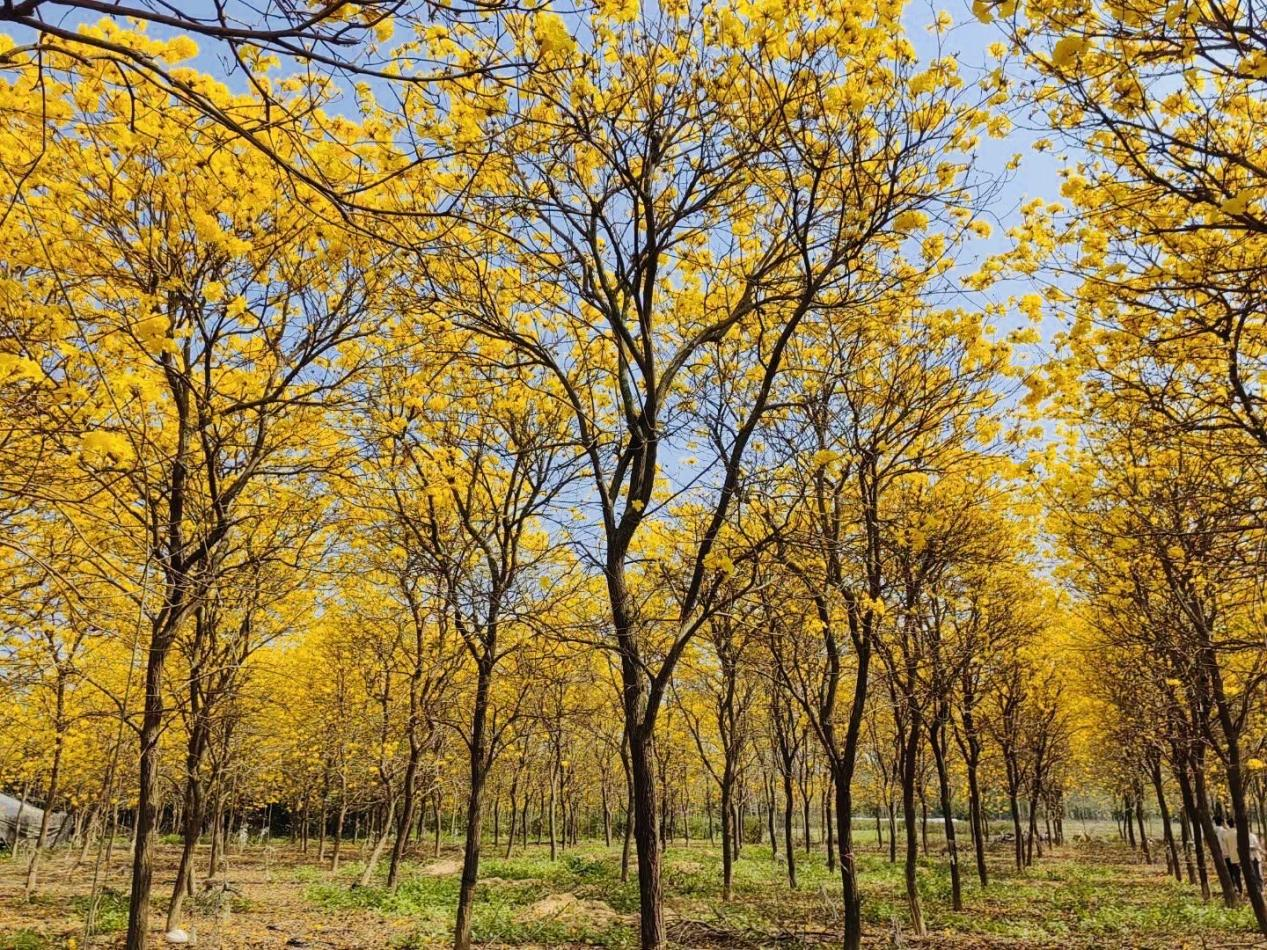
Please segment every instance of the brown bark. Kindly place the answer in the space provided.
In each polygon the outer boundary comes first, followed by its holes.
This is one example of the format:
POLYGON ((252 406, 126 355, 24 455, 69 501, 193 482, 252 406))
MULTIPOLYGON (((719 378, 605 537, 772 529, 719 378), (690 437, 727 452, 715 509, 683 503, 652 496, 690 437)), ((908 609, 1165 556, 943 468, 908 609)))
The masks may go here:
POLYGON ((930 726, 930 744, 933 752, 938 781, 940 804, 944 823, 947 855, 950 869, 952 889, 952 909, 958 911, 963 909, 962 892, 957 851, 957 846, 951 801, 950 785, 946 759, 945 738, 945 719, 938 715, 930 726))
POLYGON ((902 757, 902 792, 906 845, 904 869, 904 879, 911 926, 916 935, 923 937, 926 933, 917 883, 918 840, 915 809, 916 795, 916 772, 919 731, 916 722, 907 725, 902 757))
POLYGON ((496 644, 495 638, 488 652, 479 664, 469 746, 469 788, 464 853, 456 920, 454 944, 456 950, 469 950, 471 943, 471 930, 473 906, 478 879, 481 846, 483 793, 492 758, 486 733, 487 716, 496 644))

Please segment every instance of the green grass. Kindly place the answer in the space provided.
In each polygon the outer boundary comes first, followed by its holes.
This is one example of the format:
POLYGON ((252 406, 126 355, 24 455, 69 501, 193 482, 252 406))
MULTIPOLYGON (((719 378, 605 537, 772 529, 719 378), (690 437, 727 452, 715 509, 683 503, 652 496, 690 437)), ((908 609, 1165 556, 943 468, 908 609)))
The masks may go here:
POLYGON ((1001 887, 982 892, 974 888, 965 913, 946 915, 951 929, 1025 939, 1076 937, 1083 939, 1125 941, 1131 938, 1164 939, 1198 938, 1213 934, 1245 934, 1253 932, 1253 917, 1248 905, 1229 910, 1216 901, 1204 904, 1195 888, 1163 876, 1159 867, 1146 868, 1123 862, 1123 854, 1115 849, 1098 849, 1090 853, 1073 851, 1078 860, 1048 859, 1019 876, 1012 871, 1000 878, 1001 887))
MULTIPOLYGON (((555 946, 568 943, 610 947, 634 946, 634 933, 623 921, 591 920, 565 906, 558 914, 531 919, 530 908, 555 895, 572 894, 579 900, 603 900, 618 914, 637 907, 636 886, 619 882, 619 861, 593 851, 586 854, 566 853, 553 863, 543 856, 484 861, 473 915, 473 935, 476 942, 514 945, 533 944, 555 946)), ((352 864, 341 870, 337 880, 308 884, 306 898, 327 910, 350 908, 372 909, 392 918, 411 918, 415 928, 404 946, 433 946, 451 933, 459 888, 458 876, 425 874, 426 862, 408 865, 395 892, 381 886, 351 887, 363 868, 352 864)))
MULTIPOLYGON (((91 934, 106 934, 125 930, 128 922, 129 900, 128 895, 106 889, 98 895, 91 934)), ((74 899, 75 909, 87 920, 92 901, 90 897, 84 896, 74 899)))
MULTIPOLYGON (((1254 932, 1249 907, 1225 909, 1216 901, 1203 903, 1196 888, 1165 878, 1160 867, 1142 867, 1120 846, 1070 844, 1020 875, 1008 866, 1010 854, 1005 848, 991 853, 991 885, 979 887, 970 854, 962 865, 965 911, 950 911, 950 879, 943 857, 920 858, 917 880, 926 922, 932 935, 953 933, 986 942, 1073 946, 1171 946, 1191 940, 1217 947, 1219 934, 1240 945, 1254 932)), ((551 861, 544 849, 483 861, 473 923, 475 941, 505 945, 579 945, 621 947, 636 945, 637 881, 621 882, 619 849, 588 843, 551 861), (557 914, 540 913, 544 901, 563 902, 557 914)), ((662 874, 671 938, 677 929, 691 943, 692 928, 704 928, 714 941, 754 947, 839 932, 841 916, 840 877, 828 869, 821 847, 797 853, 798 890, 789 890, 783 863, 773 861, 768 846, 746 845, 735 867, 732 901, 722 901, 721 862, 717 848, 699 843, 667 849, 662 874)), ((348 864, 336 876, 297 868, 308 901, 328 910, 359 908, 410 923, 406 947, 442 945, 452 930, 459 876, 427 874, 427 861, 406 864, 395 892, 381 886, 351 887, 363 868, 348 864)), ((887 854, 866 850, 860 854, 864 923, 873 935, 910 934, 902 864, 889 864, 887 854)))
POLYGON ((52 942, 43 935, 33 930, 25 929, 0 935, 0 950, 44 950, 53 946, 52 942))
MULTIPOLYGON (((92 901, 88 894, 71 898, 70 905, 80 918, 80 925, 67 928, 53 920, 60 917, 58 901, 46 896, 39 896, 21 906, 36 909, 36 919, 42 925, 39 930, 29 927, 9 932, 0 933, 0 950, 48 950, 67 947, 70 940, 78 940, 84 931, 92 901), (52 927, 52 933, 45 932, 45 927, 52 927)), ((115 934, 127 928, 129 902, 127 895, 107 888, 98 895, 93 925, 88 931, 89 936, 115 934)))

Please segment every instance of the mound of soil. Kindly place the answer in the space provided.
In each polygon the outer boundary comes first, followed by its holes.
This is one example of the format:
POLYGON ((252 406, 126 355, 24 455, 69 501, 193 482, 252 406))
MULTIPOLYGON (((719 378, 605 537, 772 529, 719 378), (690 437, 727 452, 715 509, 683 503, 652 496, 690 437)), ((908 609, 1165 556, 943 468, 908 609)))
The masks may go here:
POLYGON ((462 870, 462 861, 455 858, 435 861, 427 865, 419 871, 420 873, 427 876, 447 876, 460 874, 462 870))
POLYGON ((557 920, 567 923, 582 924, 593 927, 603 927, 619 922, 620 916, 614 909, 604 902, 596 900, 583 900, 570 893, 562 893, 547 896, 525 908, 516 917, 521 922, 537 922, 549 920, 557 920))

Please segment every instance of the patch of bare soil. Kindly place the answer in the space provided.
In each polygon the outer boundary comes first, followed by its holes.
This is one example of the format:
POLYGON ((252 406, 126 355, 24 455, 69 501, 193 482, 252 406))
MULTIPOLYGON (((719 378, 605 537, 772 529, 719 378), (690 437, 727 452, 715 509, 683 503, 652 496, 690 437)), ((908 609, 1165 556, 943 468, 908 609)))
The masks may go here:
POLYGON ((585 925, 587 927, 602 928, 617 922, 622 918, 611 906, 602 901, 581 899, 570 893, 561 893, 548 896, 523 909, 516 917, 521 922, 536 922, 557 920, 565 923, 585 925))
MULTIPOLYGON (((387 920, 371 910, 348 909, 336 913, 316 912, 304 894, 309 884, 297 876, 296 867, 315 865, 315 853, 303 855, 280 843, 230 854, 226 875, 206 887, 200 881, 195 898, 185 903, 188 909, 183 926, 200 950, 235 950, 251 948, 346 950, 397 946, 414 928, 413 920, 387 920)), ((95 890, 114 905, 114 914, 100 919, 116 928, 107 933, 85 934, 84 910, 94 892, 92 855, 86 863, 74 867, 74 854, 54 852, 43 866, 40 888, 32 901, 24 901, 21 887, 26 861, 0 858, 0 935, 37 934, 54 946, 64 946, 71 937, 84 948, 122 947, 123 941, 119 908, 128 891, 130 857, 125 846, 116 850, 110 869, 101 868, 95 890)), ((175 876, 178 848, 164 845, 157 850, 148 947, 173 950, 164 939, 163 922, 175 876)), ((206 867, 206 848, 198 849, 197 866, 206 867)))
POLYGON ((428 876, 448 876, 461 874, 462 868, 462 860, 455 858, 434 861, 421 868, 419 873, 428 876))
POLYGON ((700 862, 688 860, 678 860, 674 859, 671 864, 672 869, 685 874, 697 874, 705 871, 705 866, 700 862))

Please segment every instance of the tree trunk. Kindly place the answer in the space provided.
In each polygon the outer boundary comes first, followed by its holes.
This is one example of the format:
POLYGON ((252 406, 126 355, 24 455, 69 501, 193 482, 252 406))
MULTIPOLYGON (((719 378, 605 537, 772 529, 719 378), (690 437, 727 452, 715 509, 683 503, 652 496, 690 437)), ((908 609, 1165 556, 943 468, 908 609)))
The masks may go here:
POLYGON ((442 811, 441 807, 442 803, 440 792, 438 788, 433 790, 432 796, 432 800, 435 822, 433 834, 433 857, 438 858, 441 852, 442 820, 442 811))
POLYGON ((957 846, 951 801, 950 787, 944 745, 945 731, 944 719, 938 717, 930 729, 930 743, 933 752, 938 779, 939 795, 945 830, 947 856, 950 868, 952 892, 952 910, 959 911, 963 909, 961 884, 957 854, 957 846))
POLYGON ((860 950, 862 935, 861 900, 852 840, 852 796, 851 792, 852 762, 837 761, 832 762, 835 786, 839 867, 841 878, 844 919, 843 950, 860 950))
MULTIPOLYGON (((1025 866, 1032 866, 1035 850, 1035 844, 1039 837, 1037 830, 1037 807, 1040 791, 1036 783, 1034 791, 1027 803, 1027 810, 1028 814, 1027 825, 1025 866)), ((1038 854, 1041 858, 1041 842, 1038 842, 1038 854)))
MULTIPOLYGON (((857 660, 853 693, 843 746, 837 755, 834 748, 828 748, 836 791, 837 834, 839 843, 839 866, 842 882, 843 928, 843 950, 860 950, 862 934, 861 899, 852 836, 853 803, 852 798, 852 783, 868 688, 871 651, 870 633, 865 623, 861 635, 854 638, 857 660)), ((827 736, 835 736, 829 720, 827 736)))
POLYGON ((400 866, 414 818, 416 805, 416 789, 417 777, 421 756, 421 745, 412 734, 409 738, 411 746, 402 785, 402 806, 399 813, 388 870, 386 885, 389 890, 394 890, 397 886, 400 866))
POLYGON ((184 896, 193 891, 193 867, 195 848, 205 820, 204 790, 200 771, 204 753, 210 739, 205 707, 199 697, 199 689, 195 686, 191 691, 191 701, 194 723, 187 745, 182 850, 167 917, 166 931, 176 930, 181 924, 184 896))
POLYGON ((1239 727, 1233 719, 1222 690, 1215 664, 1216 711, 1225 740, 1226 784, 1235 821, 1238 855, 1242 871, 1245 876, 1245 888, 1260 933, 1267 935, 1267 902, 1261 884, 1255 880, 1254 863, 1258 856, 1252 852, 1250 839, 1251 827, 1245 792, 1243 767, 1241 759, 1239 727))
POLYGON ((895 864, 897 860, 897 846, 896 803, 891 797, 888 803, 889 845, 889 863, 895 864))
MULTIPOLYGON (((1181 841, 1188 881, 1190 885, 1197 885, 1196 871, 1193 858, 1192 837, 1192 831, 1190 815, 1185 799, 1181 799, 1181 806, 1179 814, 1181 831, 1181 841)), ((1208 885, 1204 896, 1208 901, 1208 885)))
POLYGON ((775 804, 773 782, 767 773, 763 778, 766 794, 766 816, 772 855, 772 859, 777 860, 779 847, 775 830, 775 804))
POLYGON ((640 905, 640 947, 644 950, 660 950, 666 943, 662 909, 662 898, 660 874, 660 846, 658 836, 652 738, 647 727, 636 727, 630 730, 630 754, 633 781, 634 833, 638 862, 638 874, 640 905))
POLYGON ((329 791, 328 783, 322 794, 318 822, 318 863, 324 863, 327 837, 329 791))
POLYGON ((386 843, 393 830, 393 820, 396 808, 396 798, 390 798, 388 805, 388 809, 376 842, 358 882, 359 887, 366 887, 370 884, 376 867, 386 847, 386 843))
POLYGON ((918 840, 916 826, 915 802, 916 798, 916 760, 919 737, 918 723, 912 721, 909 725, 908 733, 904 738, 902 760, 902 790, 906 846, 904 877, 911 926, 917 936, 922 937, 926 935, 917 883, 918 840))
POLYGON ((1025 866, 1024 843, 1024 835, 1021 823, 1018 790, 1014 784, 1009 781, 1009 806, 1013 824, 1015 860, 1017 871, 1023 871, 1025 866))
POLYGON ((556 795, 557 763, 552 765, 549 777, 549 799, 548 816, 550 859, 553 863, 557 858, 556 823, 556 795))
POLYGON ((187 776, 186 803, 184 812, 182 849, 167 916, 166 931, 176 930, 181 923, 184 898, 187 892, 192 891, 193 879, 193 859, 202 823, 203 803, 200 777, 194 771, 187 776))
POLYGON ((792 774, 790 768, 783 772, 784 798, 784 842, 788 881, 791 889, 795 890, 797 886, 796 869, 796 853, 794 845, 794 828, 795 804, 792 774))
POLYGON ((1137 790, 1134 797, 1134 809, 1139 831, 1139 836, 1145 864, 1152 864, 1151 851, 1145 826, 1142 799, 1142 791, 1137 790))
POLYGON ((103 811, 102 807, 96 803, 90 804, 84 819, 84 826, 83 833, 80 839, 80 850, 70 870, 71 876, 85 862, 87 853, 98 833, 97 828, 100 822, 103 811))
POLYGON ((971 831, 975 855, 977 872, 981 887, 988 886, 988 874, 985 856, 985 844, 983 830, 981 799, 977 769, 977 764, 975 760, 967 763, 971 831))
POLYGON ((1138 848, 1133 822, 1134 816, 1134 811, 1132 798, 1128 795, 1123 798, 1123 825, 1130 848, 1134 851, 1138 848))
POLYGON ((1164 841, 1167 851, 1169 864, 1176 881, 1182 882, 1183 878, 1182 870, 1171 824, 1169 809, 1165 800, 1160 761, 1155 761, 1150 764, 1150 770, 1152 781, 1157 799, 1160 819, 1162 824, 1164 841))
POLYGON ((833 809, 831 782, 829 777, 823 791, 823 813, 825 829, 826 858, 829 873, 834 873, 835 867, 835 851, 833 809))
MULTIPOLYGON (((223 837, 219 832, 224 815, 224 793, 218 793, 215 798, 216 803, 211 824, 212 834, 207 876, 208 880, 215 877, 219 873, 221 863, 223 859, 223 837)), ((192 871, 187 880, 192 884, 192 871)))
MULTIPOLYGON (((486 735, 487 710, 493 669, 491 662, 484 661, 479 664, 475 699, 472 714, 471 737, 469 752, 469 787, 464 854, 456 920, 454 944, 455 950, 469 950, 471 943, 471 932, 473 905, 478 879, 481 844, 483 795, 488 770, 491 764, 486 735)), ((495 656, 495 640, 489 650, 489 656, 495 656)))
POLYGON ((805 850, 807 855, 812 854, 811 821, 811 797, 808 780, 808 761, 806 761, 805 774, 800 783, 800 792, 802 800, 804 843, 805 850))
POLYGON ((620 750, 621 762, 626 784, 625 817, 622 839, 621 866, 621 882, 626 883, 629 878, 634 815, 634 789, 629 750, 629 738, 628 727, 626 727, 620 750))
POLYGON ((1032 866, 1034 854, 1034 845, 1036 834, 1036 813, 1032 802, 1026 800, 1025 817, 1025 854, 1024 861, 1026 867, 1032 866))
POLYGON ((310 827, 310 800, 307 794, 305 794, 300 814, 301 844, 301 853, 307 854, 309 849, 310 827))
POLYGON ((331 869, 332 873, 337 872, 338 869, 347 810, 346 796, 344 788, 344 794, 341 794, 339 808, 337 815, 334 836, 334 841, 332 849, 332 862, 331 869))
POLYGON ((607 783, 605 781, 602 787, 602 814, 603 830, 605 847, 610 848, 612 843, 611 824, 611 811, 609 799, 609 791, 607 783))
POLYGON ((729 901, 732 895, 733 877, 733 842, 734 838, 732 794, 733 781, 729 775, 723 774, 720 791, 721 796, 723 889, 722 897, 723 901, 729 901))
POLYGON ((625 811, 625 820, 623 834, 621 862, 621 883, 627 883, 629 876, 634 818, 634 795, 631 781, 629 786, 625 811))
POLYGON ((512 856, 517 828, 518 813, 517 790, 518 776, 516 776, 512 782, 510 797, 510 825, 508 830, 506 851, 504 856, 507 860, 512 856))
POLYGON ((1237 896, 1218 839, 1209 806, 1208 796, 1206 790, 1203 764, 1199 761, 1193 763, 1193 788, 1197 815, 1204 845, 1218 877, 1225 905, 1230 908, 1236 906, 1237 896))
POLYGON ((159 742, 164 711, 163 690, 164 667, 171 637, 157 625, 163 621, 156 620, 148 654, 143 712, 139 736, 140 745, 137 806, 126 950, 145 950, 149 921, 149 908, 152 879, 154 842, 153 837, 158 813, 159 787, 159 742))
POLYGON ((1232 812, 1235 818, 1238 856, 1245 882, 1245 889, 1260 932, 1267 936, 1267 905, 1261 884, 1255 879, 1254 866, 1260 856, 1252 849, 1250 839, 1251 829, 1239 759, 1238 750, 1232 750, 1227 766, 1227 784, 1232 812))

